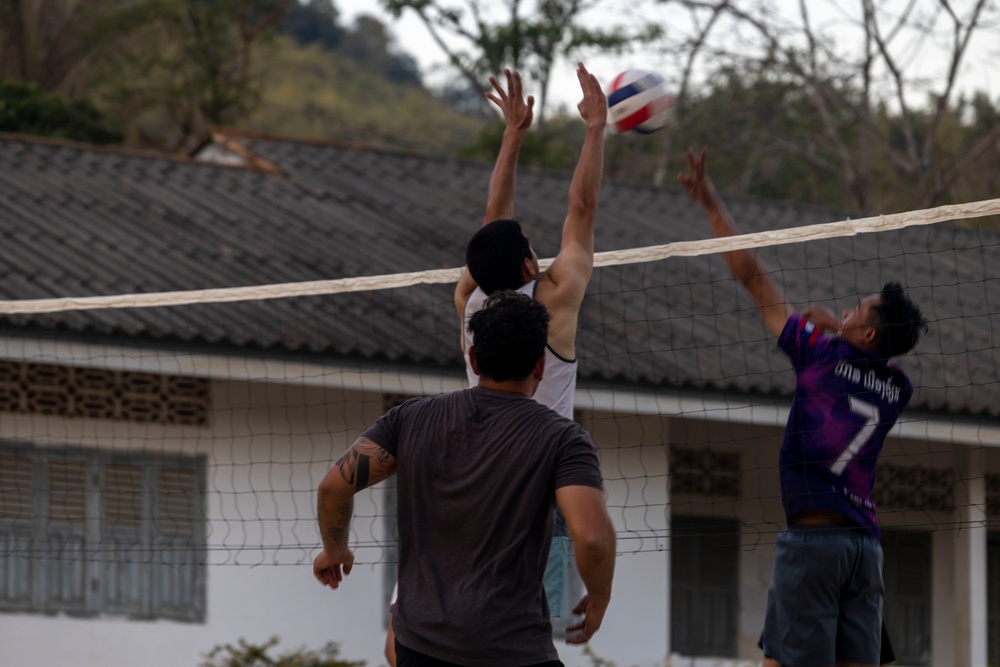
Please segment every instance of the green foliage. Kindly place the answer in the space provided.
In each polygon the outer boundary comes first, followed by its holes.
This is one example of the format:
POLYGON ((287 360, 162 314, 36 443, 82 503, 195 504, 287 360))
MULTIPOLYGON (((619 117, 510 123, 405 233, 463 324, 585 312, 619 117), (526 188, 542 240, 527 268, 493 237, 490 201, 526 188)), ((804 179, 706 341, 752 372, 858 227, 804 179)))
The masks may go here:
MULTIPOLYGON (((535 129, 526 134, 519 153, 519 164, 527 166, 560 170, 571 170, 575 166, 583 140, 585 129, 581 121, 562 115, 551 120, 544 130, 535 129)), ((498 120, 490 123, 483 127, 475 141, 457 150, 457 157, 491 162, 495 160, 500 147, 504 130, 504 123, 498 120)))
POLYGON ((340 58, 316 45, 305 48, 298 47, 291 39, 281 36, 262 46, 254 71, 262 81, 260 104, 241 124, 245 129, 296 137, 346 141, 437 154, 451 154, 459 147, 473 140, 483 124, 481 118, 460 113, 438 99, 428 91, 409 85, 397 85, 348 58, 340 58))
POLYGON ((308 46, 317 43, 326 49, 335 49, 340 43, 344 35, 344 29, 338 22, 339 14, 331 0, 309 0, 303 3, 293 2, 286 11, 280 26, 281 32, 294 38, 297 43, 302 46, 308 46))
POLYGON ((660 26, 650 23, 633 30, 621 25, 585 26, 586 13, 600 3, 585 3, 578 0, 538 0, 533 3, 510 0, 482 3, 477 0, 381 0, 382 6, 398 19, 406 12, 413 12, 433 34, 441 37, 440 43, 451 65, 455 67, 472 89, 480 89, 489 75, 499 75, 505 66, 519 70, 539 83, 540 91, 537 96, 536 123, 543 128, 546 122, 546 101, 553 66, 559 57, 571 60, 582 50, 593 49, 606 54, 621 53, 641 43, 648 43, 663 33, 660 26))
POLYGON ((339 13, 331 0, 310 0, 305 3, 293 2, 284 16, 280 28, 281 32, 292 37, 300 46, 318 45, 323 49, 330 52, 333 58, 348 57, 364 68, 394 82, 422 86, 422 78, 415 59, 409 55, 398 50, 385 24, 373 16, 363 14, 357 17, 352 27, 341 26, 338 21, 339 13))
POLYGON ((366 70, 376 73, 392 82, 418 86, 422 86, 422 79, 416 61, 408 54, 398 53, 386 26, 380 21, 372 16, 362 15, 357 18, 352 28, 348 30, 336 51, 336 55, 343 55, 353 60, 366 70))
POLYGON ((122 135, 101 114, 90 101, 81 99, 70 100, 60 95, 42 93, 37 85, 0 79, 0 131, 76 140, 100 144, 117 143, 122 141, 122 135))
POLYGON ((201 667, 364 667, 365 661, 347 661, 339 658, 339 647, 334 643, 329 643, 319 651, 304 648, 280 654, 276 658, 269 655, 270 651, 278 645, 281 640, 275 635, 262 645, 250 644, 241 638, 236 646, 229 644, 214 647, 207 655, 201 667))
POLYGON ((252 51, 278 20, 287 0, 117 0, 115 10, 95 15, 89 25, 85 68, 76 74, 79 86, 84 86, 99 108, 127 121, 126 136, 129 143, 149 145, 166 150, 189 150, 206 136, 212 124, 233 124, 254 106, 259 90, 250 72, 252 51))

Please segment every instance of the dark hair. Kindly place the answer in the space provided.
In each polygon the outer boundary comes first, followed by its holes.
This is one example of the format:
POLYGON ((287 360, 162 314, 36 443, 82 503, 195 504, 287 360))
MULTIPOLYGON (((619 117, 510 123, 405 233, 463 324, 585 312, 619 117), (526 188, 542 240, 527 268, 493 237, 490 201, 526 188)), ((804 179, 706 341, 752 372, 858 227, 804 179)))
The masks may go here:
POLYGON ((531 257, 530 243, 523 233, 518 222, 507 219, 493 221, 485 225, 476 232, 469 241, 466 252, 466 264, 472 277, 488 296, 499 290, 516 289, 523 285, 522 264, 524 259, 531 257))
POLYGON ((522 293, 510 290, 504 290, 494 294, 487 299, 482 309, 473 314, 468 323, 468 330, 473 336, 473 349, 479 374, 499 382, 513 379, 520 380, 529 376, 538 360, 545 353, 550 316, 544 305, 522 293))
POLYGON ((904 294, 903 289, 899 282, 894 281, 885 284, 882 290, 880 303, 871 309, 879 321, 874 323, 877 333, 875 348, 878 353, 885 358, 897 356, 907 353, 916 345, 922 332, 926 331, 928 327, 920 308, 904 294))

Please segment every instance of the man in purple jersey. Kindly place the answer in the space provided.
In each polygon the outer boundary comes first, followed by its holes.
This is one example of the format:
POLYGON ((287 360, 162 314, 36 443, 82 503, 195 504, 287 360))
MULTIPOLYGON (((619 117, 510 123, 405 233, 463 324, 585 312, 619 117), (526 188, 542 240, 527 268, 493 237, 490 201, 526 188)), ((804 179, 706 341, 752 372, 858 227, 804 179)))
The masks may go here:
MULTIPOLYGON (((763 636, 765 664, 792 667, 879 665, 883 591, 882 556, 874 504, 871 498, 876 463, 885 439, 912 395, 912 383, 888 359, 912 350, 926 324, 918 307, 905 296, 899 283, 887 283, 880 293, 866 296, 839 318, 823 306, 812 306, 798 313, 788 306, 783 293, 751 250, 736 250, 723 255, 729 266, 759 307, 766 326, 795 366, 797 383, 779 456, 781 493, 788 526, 778 537, 763 636)), ((690 173, 678 176, 692 199, 706 209, 715 237, 735 235, 735 225, 706 173, 704 149, 697 160, 689 150, 690 173)))

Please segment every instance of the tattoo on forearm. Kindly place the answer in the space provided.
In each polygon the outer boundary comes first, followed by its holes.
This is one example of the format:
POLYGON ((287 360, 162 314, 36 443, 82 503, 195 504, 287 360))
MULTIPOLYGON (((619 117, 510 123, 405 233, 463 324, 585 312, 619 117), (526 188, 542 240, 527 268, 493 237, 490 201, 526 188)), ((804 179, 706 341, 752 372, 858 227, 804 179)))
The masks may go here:
POLYGON ((336 544, 340 546, 344 546, 348 544, 350 523, 353 513, 353 502, 339 508, 339 513, 332 524, 327 529, 327 533, 330 539, 336 544))

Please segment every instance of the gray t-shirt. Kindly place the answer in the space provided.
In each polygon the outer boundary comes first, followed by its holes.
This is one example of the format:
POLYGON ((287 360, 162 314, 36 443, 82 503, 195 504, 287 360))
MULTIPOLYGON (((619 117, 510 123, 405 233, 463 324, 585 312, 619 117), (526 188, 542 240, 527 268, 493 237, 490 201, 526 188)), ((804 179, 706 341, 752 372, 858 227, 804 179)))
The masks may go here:
POLYGON ((596 448, 584 428, 525 396, 478 387, 439 396, 413 399, 389 411, 363 435, 396 456, 399 552, 399 593, 394 615, 394 630, 399 643, 413 650, 444 661, 472 667, 519 666, 557 660, 542 583, 551 537, 555 490, 563 486, 580 485, 603 488, 596 448))

